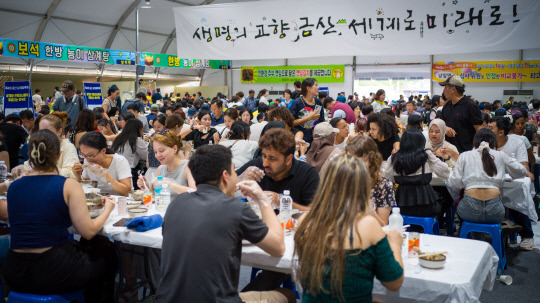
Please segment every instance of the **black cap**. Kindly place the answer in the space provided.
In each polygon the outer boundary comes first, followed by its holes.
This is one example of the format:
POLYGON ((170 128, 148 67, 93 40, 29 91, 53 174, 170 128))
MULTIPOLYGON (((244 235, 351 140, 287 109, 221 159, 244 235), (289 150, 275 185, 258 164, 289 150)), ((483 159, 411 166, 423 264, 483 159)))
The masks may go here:
POLYGON ((74 83, 70 80, 67 80, 63 82, 60 89, 61 92, 66 92, 70 90, 72 90, 76 87, 74 87, 74 83))

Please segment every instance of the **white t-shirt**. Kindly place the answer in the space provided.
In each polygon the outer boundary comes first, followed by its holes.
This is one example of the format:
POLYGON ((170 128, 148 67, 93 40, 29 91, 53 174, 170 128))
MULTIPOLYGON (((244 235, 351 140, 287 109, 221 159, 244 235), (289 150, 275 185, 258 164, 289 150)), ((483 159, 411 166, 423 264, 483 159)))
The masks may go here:
POLYGON ((508 137, 512 136, 513 137, 520 138, 518 139, 522 140, 525 145, 526 149, 528 149, 532 146, 531 145, 528 139, 524 136, 522 136, 514 134, 509 134, 508 137))
POLYGON ((508 140, 504 146, 498 148, 498 150, 504 151, 507 154, 512 158, 513 158, 518 162, 527 162, 528 164, 528 159, 527 150, 524 143, 523 142, 519 137, 520 136, 508 136, 508 140))
POLYGON ((259 104, 264 104, 268 106, 269 104, 269 102, 268 102, 266 97, 265 96, 261 96, 261 98, 259 100, 259 104))
MULTIPOLYGON (((114 179, 118 181, 123 179, 130 178, 130 183, 132 178, 131 169, 129 163, 126 158, 118 154, 114 154, 113 159, 110 165, 106 170, 114 179)), ((89 169, 84 169, 82 175, 82 179, 97 180, 98 182, 98 188, 103 192, 107 192, 113 194, 117 194, 111 186, 112 185, 107 184, 106 181, 92 173, 89 169)), ((85 158, 84 165, 91 165, 85 158)))
POLYGON ((34 105, 38 105, 43 102, 42 97, 38 94, 34 94, 32 97, 32 98, 34 105))
POLYGON ((250 139, 251 141, 255 141, 258 142, 260 138, 262 131, 268 122, 269 121, 263 121, 260 123, 254 124, 250 126, 250 134, 251 132, 250 139))
POLYGON ((233 156, 232 161, 235 166, 235 169, 239 169, 241 167, 246 163, 254 158, 255 153, 258 148, 258 142, 249 140, 228 140, 219 143, 219 144, 230 148, 233 156))

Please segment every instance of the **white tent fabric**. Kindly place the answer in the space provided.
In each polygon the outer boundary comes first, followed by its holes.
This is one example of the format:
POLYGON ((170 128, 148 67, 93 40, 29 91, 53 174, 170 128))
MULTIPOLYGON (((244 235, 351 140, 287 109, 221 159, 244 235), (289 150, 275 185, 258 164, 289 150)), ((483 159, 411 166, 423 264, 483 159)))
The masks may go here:
MULTIPOLYGON (((135 9, 139 7, 139 51, 169 54, 177 54, 176 34, 172 7, 204 5, 214 3, 232 2, 228 0, 150 0, 150 5, 144 0, 94 0, 90 1, 82 0, 1 0, 0 5, 0 37, 11 39, 46 42, 130 51, 135 51, 136 24, 135 9)), ((46 60, 34 62, 35 65, 60 66, 71 66, 81 68, 99 68, 96 64, 46 60)), ((198 70, 176 68, 161 68, 159 73, 197 76, 198 70)), ((0 64, 29 64, 26 60, 15 58, 0 57, 0 64)), ((135 70, 135 66, 119 66, 113 65, 104 67, 108 70, 135 70)))

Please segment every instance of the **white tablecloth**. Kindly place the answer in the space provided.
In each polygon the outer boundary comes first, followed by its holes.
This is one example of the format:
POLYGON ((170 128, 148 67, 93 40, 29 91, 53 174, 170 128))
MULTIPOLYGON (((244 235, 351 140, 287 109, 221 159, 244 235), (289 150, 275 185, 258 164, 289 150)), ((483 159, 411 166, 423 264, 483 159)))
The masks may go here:
MULTIPOLYGON (((488 243, 472 240, 421 234, 420 247, 423 251, 448 251, 446 264, 444 268, 439 270, 421 269, 417 264, 418 260, 408 258, 405 245, 402 253, 405 271, 405 277, 404 284, 398 292, 387 291, 376 279, 374 286, 374 296, 389 302, 479 302, 478 299, 483 289, 492 290, 496 275, 498 260, 496 253, 488 243)), ((242 246, 242 264, 249 266, 286 273, 291 273, 291 267, 294 249, 294 237, 291 233, 285 237, 286 250, 283 257, 279 258, 271 256, 253 244, 242 246)), ((123 227, 117 227, 111 226, 122 217, 113 215, 107 222, 102 232, 114 240, 130 244, 157 248, 161 248, 162 238, 161 228, 145 232, 130 231, 123 227)))

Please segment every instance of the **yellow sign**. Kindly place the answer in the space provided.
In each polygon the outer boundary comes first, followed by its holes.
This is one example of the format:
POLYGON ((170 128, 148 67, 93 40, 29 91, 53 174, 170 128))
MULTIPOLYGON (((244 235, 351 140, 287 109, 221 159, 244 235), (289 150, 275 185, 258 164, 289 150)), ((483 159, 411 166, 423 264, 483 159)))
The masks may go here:
POLYGON ((465 82, 540 82, 540 60, 523 60, 521 61, 478 61, 456 62, 450 63, 438 62, 433 64, 433 70, 432 79, 435 81, 444 81, 453 74, 459 75, 465 82))

